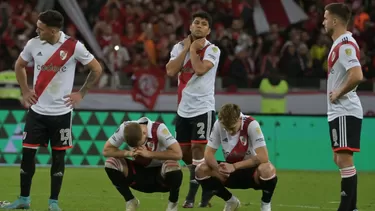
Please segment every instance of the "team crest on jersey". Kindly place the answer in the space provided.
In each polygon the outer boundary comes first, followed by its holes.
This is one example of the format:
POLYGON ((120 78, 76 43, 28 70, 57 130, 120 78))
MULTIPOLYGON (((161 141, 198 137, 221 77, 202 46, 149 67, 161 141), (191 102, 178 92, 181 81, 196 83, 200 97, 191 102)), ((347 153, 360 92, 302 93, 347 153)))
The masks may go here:
POLYGON ((67 57, 67 52, 63 50, 60 50, 60 56, 61 60, 65 60, 67 57))
POLYGON ((146 145, 148 149, 148 150, 153 151, 155 151, 155 147, 156 147, 155 143, 151 141, 148 141, 146 144, 146 145))
POLYGON ((247 138, 243 136, 239 136, 241 137, 239 138, 241 143, 245 146, 246 144, 247 146, 247 138))

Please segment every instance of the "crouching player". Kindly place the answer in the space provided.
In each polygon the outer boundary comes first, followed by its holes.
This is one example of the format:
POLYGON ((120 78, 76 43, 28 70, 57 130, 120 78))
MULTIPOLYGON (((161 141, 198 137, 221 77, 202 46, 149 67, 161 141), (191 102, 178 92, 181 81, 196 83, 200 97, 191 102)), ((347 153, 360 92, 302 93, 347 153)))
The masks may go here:
POLYGON ((237 189, 247 189, 252 188, 256 190, 262 190, 261 207, 261 211, 271 211, 271 199, 277 183, 277 179, 275 167, 270 163, 264 138, 258 122, 250 116, 246 116, 242 114, 238 105, 232 104, 225 104, 219 112, 219 118, 215 123, 209 141, 205 150, 205 163, 198 166, 196 170, 196 178, 204 188, 212 190, 214 194, 226 201, 224 211, 233 211, 240 207, 240 201, 226 188, 237 189), (215 158, 215 153, 221 144, 226 161, 219 164, 215 158))
POLYGON ((145 193, 162 192, 170 192, 167 211, 177 211, 177 203, 179 195, 179 191, 183 176, 181 169, 177 161, 182 158, 182 152, 178 143, 164 124, 157 122, 153 122, 145 117, 135 121, 129 121, 122 123, 115 133, 109 139, 104 146, 103 155, 110 158, 106 159, 105 170, 110 180, 126 201, 126 211, 131 211, 136 210, 140 203, 133 195, 129 188, 145 193), (119 147, 126 142, 125 150, 120 150, 119 147))

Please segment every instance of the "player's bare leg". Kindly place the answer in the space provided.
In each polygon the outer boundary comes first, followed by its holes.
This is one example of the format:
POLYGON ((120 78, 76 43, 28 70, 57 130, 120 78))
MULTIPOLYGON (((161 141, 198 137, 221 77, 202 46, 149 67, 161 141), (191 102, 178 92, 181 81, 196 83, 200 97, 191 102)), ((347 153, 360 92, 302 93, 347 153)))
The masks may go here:
POLYGON ((277 181, 276 170, 274 166, 270 163, 264 163, 259 165, 256 172, 255 173, 254 177, 257 184, 259 184, 262 190, 261 207, 261 211, 271 211, 271 201, 273 194, 274 191, 276 187, 277 181))
POLYGON ((166 186, 167 184, 170 188, 170 192, 168 204, 167 209, 166 211, 177 211, 178 207, 179 190, 182 183, 183 176, 180 165, 177 161, 168 160, 163 163, 163 165, 161 171, 161 175, 164 179, 166 186))
POLYGON ((334 161, 340 169, 341 177, 341 201, 339 206, 338 211, 351 211, 356 210, 357 196, 357 176, 356 169, 354 165, 353 156, 353 152, 345 150, 335 152, 334 161))
POLYGON ((135 198, 130 189, 129 186, 127 179, 128 173, 128 167, 126 162, 125 159, 121 159, 113 158, 111 157, 106 160, 105 165, 105 170, 112 183, 124 198, 126 202, 126 211, 135 211, 139 205, 140 204, 139 200, 135 198))
POLYGON ((237 197, 236 197, 222 184, 226 181, 227 177, 217 171, 213 171, 209 166, 203 163, 199 165, 198 164, 196 171, 196 178, 202 186, 203 189, 214 191, 215 195, 221 198, 225 201, 225 204, 224 211, 237 211, 240 206, 240 202, 237 197))

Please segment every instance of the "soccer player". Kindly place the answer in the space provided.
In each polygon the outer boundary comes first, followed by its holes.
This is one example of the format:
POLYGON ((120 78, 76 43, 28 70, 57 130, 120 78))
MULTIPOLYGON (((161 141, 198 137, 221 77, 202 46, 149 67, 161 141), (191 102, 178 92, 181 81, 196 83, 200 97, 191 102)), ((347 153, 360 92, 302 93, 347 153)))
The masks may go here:
POLYGON ((331 144, 334 152, 334 161, 339 168, 341 173, 341 201, 338 211, 350 211, 357 210, 356 206, 357 198, 357 175, 353 160, 353 152, 360 152, 360 138, 363 115, 363 111, 361 103, 356 91, 357 87, 363 78, 361 66, 359 59, 360 51, 358 45, 347 28, 348 23, 351 17, 351 12, 348 6, 342 3, 335 3, 325 6, 324 20, 323 24, 327 33, 333 40, 333 44, 330 52, 328 56, 328 76, 327 89, 328 111, 327 113, 330 131, 331 144))
POLYGON ((136 121, 129 121, 122 123, 115 133, 109 139, 104 146, 103 155, 109 157, 105 163, 105 170, 110 180, 126 201, 126 211, 135 211, 139 205, 139 200, 135 198, 129 188, 130 187, 134 189, 145 193, 166 192, 170 192, 167 211, 177 211, 178 206, 179 189, 182 182, 183 175, 178 160, 182 159, 182 151, 177 141, 170 133, 165 124, 154 122, 145 117, 143 117, 136 121), (124 143, 126 143, 125 149, 120 151, 119 147, 124 143))
MULTIPOLYGON (((191 34, 172 48, 170 60, 166 66, 167 73, 170 77, 178 74, 178 105, 176 125, 175 131, 177 140, 181 145, 183 153, 183 161, 189 165, 190 173, 190 181, 189 192, 183 205, 186 209, 194 206, 195 197, 199 184, 195 179, 195 171, 196 165, 204 162, 204 150, 215 119, 215 101, 214 94, 215 80, 220 54, 220 49, 205 38, 210 34, 212 23, 212 18, 207 12, 197 12, 192 17, 193 21, 190 27, 191 34)), ((203 190, 200 206, 205 207, 207 206, 212 194, 203 190)))
POLYGON ((58 198, 62 184, 65 166, 64 160, 65 156, 65 150, 72 147, 71 127, 72 111, 72 107, 79 103, 90 88, 92 88, 101 75, 102 69, 99 63, 90 52, 86 49, 82 43, 69 37, 59 30, 63 27, 63 16, 57 11, 49 10, 39 14, 37 25, 37 32, 39 36, 31 39, 27 43, 16 62, 15 67, 16 76, 22 91, 24 101, 31 106, 27 113, 25 126, 23 136, 23 146, 20 177, 20 186, 21 190, 20 197, 14 202, 3 207, 6 209, 29 209, 31 200, 30 197, 30 189, 33 176, 35 172, 35 157, 38 147, 46 147, 50 144, 52 148, 51 185, 51 194, 49 198, 49 205, 48 209, 51 211, 57 211, 61 210, 58 205, 58 198), (76 64, 78 62, 87 66, 91 71, 85 83, 79 92, 71 93, 74 80, 76 64), (34 75, 33 90, 28 87, 25 67, 30 62, 34 62, 34 75))
POLYGON ((242 114, 238 105, 234 104, 224 104, 219 112, 219 118, 215 123, 208 143, 205 152, 205 163, 198 165, 196 171, 196 178, 205 189, 213 190, 216 195, 226 201, 224 211, 233 211, 240 207, 240 201, 227 190, 227 188, 236 189, 247 189, 252 188, 256 190, 262 190, 261 207, 261 211, 271 211, 271 199, 277 183, 276 170, 269 160, 268 153, 264 137, 259 124, 254 118, 242 114), (221 145, 226 162, 218 163, 215 157, 215 153, 221 145))

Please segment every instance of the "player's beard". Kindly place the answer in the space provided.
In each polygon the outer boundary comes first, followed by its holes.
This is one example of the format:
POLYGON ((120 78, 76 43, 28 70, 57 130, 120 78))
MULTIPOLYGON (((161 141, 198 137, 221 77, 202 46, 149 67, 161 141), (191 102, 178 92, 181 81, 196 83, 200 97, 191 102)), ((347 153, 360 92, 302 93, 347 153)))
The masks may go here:
POLYGON ((328 36, 332 36, 334 32, 334 29, 332 28, 328 29, 326 29, 326 32, 328 36))
POLYGON ((203 33, 199 33, 197 36, 197 33, 192 33, 193 40, 204 38, 206 36, 203 36, 203 33))

